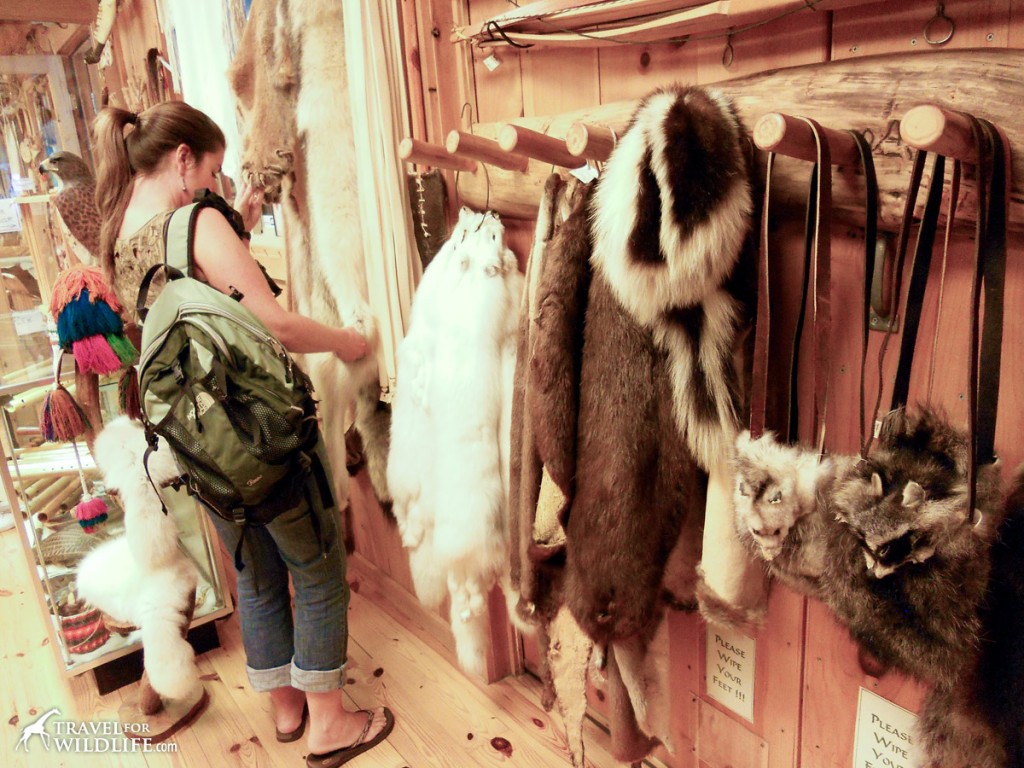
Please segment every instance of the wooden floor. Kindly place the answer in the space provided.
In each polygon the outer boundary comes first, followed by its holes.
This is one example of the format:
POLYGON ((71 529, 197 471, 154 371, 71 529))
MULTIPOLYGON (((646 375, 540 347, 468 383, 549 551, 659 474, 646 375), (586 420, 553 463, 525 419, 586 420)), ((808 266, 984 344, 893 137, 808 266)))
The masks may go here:
MULTIPOLYGON (((364 707, 383 702, 395 712, 397 724, 387 742, 348 764, 356 768, 460 768, 511 764, 535 768, 570 765, 560 716, 544 712, 539 703, 539 683, 532 677, 520 676, 489 685, 467 679, 453 664, 433 628, 421 623, 407 593, 375 573, 372 567, 357 557, 350 561, 349 580, 353 587, 349 621, 349 658, 347 694, 354 705, 364 707)), ((54 706, 60 710, 59 720, 115 720, 122 701, 133 694, 138 684, 98 697, 90 672, 68 681, 57 671, 52 649, 46 646, 45 623, 26 570, 15 530, 0 534, 0 686, 1 721, 0 766, 211 766, 304 766, 304 741, 284 745, 275 741, 267 696, 252 692, 247 684, 236 615, 217 623, 223 647, 200 656, 200 666, 211 701, 208 711, 192 726, 167 742, 175 752, 166 754, 76 754, 47 752, 39 738, 30 739, 31 752, 14 751, 23 726, 54 706)), ((588 767, 616 766, 607 751, 608 735, 590 723, 586 735, 588 767)))

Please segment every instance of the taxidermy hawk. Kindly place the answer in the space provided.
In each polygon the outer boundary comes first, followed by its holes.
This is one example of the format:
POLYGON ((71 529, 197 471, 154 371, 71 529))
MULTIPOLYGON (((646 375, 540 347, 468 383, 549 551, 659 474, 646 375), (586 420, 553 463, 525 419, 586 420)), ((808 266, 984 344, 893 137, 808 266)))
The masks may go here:
POLYGON ((100 231, 100 215, 95 202, 95 181, 88 167, 80 156, 67 152, 57 152, 44 160, 39 166, 40 173, 50 173, 58 179, 60 186, 52 201, 58 225, 65 235, 79 261, 86 264, 98 263, 100 231))

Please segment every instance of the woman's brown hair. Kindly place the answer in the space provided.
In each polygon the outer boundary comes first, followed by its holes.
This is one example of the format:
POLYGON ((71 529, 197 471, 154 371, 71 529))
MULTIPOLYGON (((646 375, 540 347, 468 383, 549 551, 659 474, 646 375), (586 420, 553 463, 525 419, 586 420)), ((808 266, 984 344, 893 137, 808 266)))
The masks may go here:
POLYGON ((219 151, 227 145, 223 133, 206 114, 182 102, 162 102, 138 114, 110 106, 100 112, 92 126, 94 156, 97 166, 96 201, 101 217, 100 246, 100 264, 109 280, 114 281, 114 245, 122 224, 132 194, 134 177, 138 173, 151 173, 159 167, 169 153, 182 144, 189 147, 198 163, 206 153, 219 151))

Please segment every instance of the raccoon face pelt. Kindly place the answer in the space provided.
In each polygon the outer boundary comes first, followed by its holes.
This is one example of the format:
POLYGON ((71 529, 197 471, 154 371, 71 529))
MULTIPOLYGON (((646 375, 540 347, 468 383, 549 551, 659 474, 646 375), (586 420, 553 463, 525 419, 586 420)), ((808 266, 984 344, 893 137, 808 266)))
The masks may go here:
POLYGON ((829 507, 838 524, 829 528, 828 556, 822 582, 824 599, 856 637, 878 658, 923 681, 947 688, 955 684, 970 664, 980 644, 980 608, 988 583, 991 533, 1001 514, 1001 493, 998 466, 982 467, 978 474, 978 502, 993 519, 980 526, 973 510, 967 510, 968 492, 964 470, 968 436, 927 410, 920 417, 904 417, 891 433, 883 436, 879 449, 858 465, 829 498, 829 507))

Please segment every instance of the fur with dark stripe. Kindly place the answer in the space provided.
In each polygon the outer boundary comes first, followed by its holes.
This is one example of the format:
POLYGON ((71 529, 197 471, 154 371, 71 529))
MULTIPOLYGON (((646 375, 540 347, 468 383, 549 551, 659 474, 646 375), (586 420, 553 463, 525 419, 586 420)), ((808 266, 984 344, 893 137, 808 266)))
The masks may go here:
POLYGON ((605 168, 592 205, 593 263, 634 321, 654 333, 655 345, 668 352, 675 416, 691 450, 706 470, 728 455, 738 424, 739 397, 732 352, 743 309, 730 284, 751 224, 751 193, 740 124, 732 107, 717 92, 691 87, 678 87, 655 92, 643 100, 605 168))

